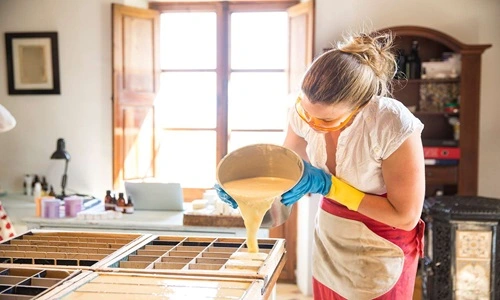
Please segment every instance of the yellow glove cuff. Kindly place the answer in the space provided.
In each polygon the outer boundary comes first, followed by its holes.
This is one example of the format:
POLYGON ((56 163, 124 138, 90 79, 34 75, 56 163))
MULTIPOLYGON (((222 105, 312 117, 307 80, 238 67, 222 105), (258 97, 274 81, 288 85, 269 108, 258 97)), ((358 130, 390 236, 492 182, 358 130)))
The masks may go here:
POLYGON ((361 202, 365 195, 364 193, 360 191, 348 184, 339 179, 332 175, 332 185, 329 192, 325 197, 332 199, 341 204, 346 206, 349 210, 357 211, 361 202))

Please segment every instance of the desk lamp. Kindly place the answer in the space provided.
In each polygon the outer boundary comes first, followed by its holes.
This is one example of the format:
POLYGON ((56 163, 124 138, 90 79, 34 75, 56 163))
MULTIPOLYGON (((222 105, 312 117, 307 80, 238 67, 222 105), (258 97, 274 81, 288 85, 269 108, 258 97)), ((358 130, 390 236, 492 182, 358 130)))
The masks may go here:
POLYGON ((65 161, 65 167, 61 185, 62 186, 62 190, 61 199, 65 197, 65 189, 67 181, 67 175, 68 163, 70 159, 70 155, 65 149, 65 143, 64 139, 60 138, 57 141, 57 147, 56 151, 52 154, 51 159, 64 159, 65 161))

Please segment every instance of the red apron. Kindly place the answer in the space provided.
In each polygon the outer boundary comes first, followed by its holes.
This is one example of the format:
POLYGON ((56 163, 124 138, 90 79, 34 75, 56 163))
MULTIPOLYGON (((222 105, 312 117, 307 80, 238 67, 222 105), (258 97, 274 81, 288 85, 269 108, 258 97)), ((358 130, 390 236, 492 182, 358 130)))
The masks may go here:
MULTIPOLYGON (((393 286, 387 292, 382 295, 371 299, 390 299, 401 300, 412 299, 416 274, 419 258, 423 256, 423 238, 425 225, 422 219, 412 231, 404 231, 371 219, 355 211, 352 211, 334 201, 323 198, 320 204, 321 213, 325 213, 345 219, 357 221, 361 222, 376 235, 392 243, 401 249, 404 254, 404 262, 402 268, 401 274, 393 286)), ((313 274, 313 287, 314 299, 321 300, 329 300, 346 299, 321 282, 313 274)), ((333 262, 330 263, 335 264, 335 257, 332 257, 333 262)), ((359 299, 364 297, 360 297, 355 297, 359 299)), ((321 222, 317 226, 321 226, 321 222)))

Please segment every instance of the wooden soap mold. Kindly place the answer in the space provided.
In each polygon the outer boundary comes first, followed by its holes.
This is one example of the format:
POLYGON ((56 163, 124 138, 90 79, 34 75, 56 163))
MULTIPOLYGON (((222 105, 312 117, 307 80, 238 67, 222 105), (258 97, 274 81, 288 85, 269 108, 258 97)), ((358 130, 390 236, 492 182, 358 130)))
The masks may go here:
POLYGON ((0 263, 5 264, 28 265, 38 266, 44 268, 49 268, 54 267, 58 268, 85 269, 92 269, 98 267, 101 261, 111 258, 131 247, 137 243, 149 237, 149 235, 133 234, 123 234, 92 232, 60 232, 40 230, 31 230, 15 237, 0 244, 0 263))
POLYGON ((163 274, 131 273, 124 272, 116 273, 83 271, 82 273, 67 281, 63 285, 53 289, 37 299, 41 300, 58 299, 71 296, 80 297, 86 296, 90 299, 95 298, 97 292, 105 293, 111 299, 123 299, 127 296, 134 299, 165 299, 169 296, 168 291, 174 292, 175 299, 200 299, 201 295, 206 296, 202 299, 225 300, 247 300, 268 299, 261 294, 263 287, 263 281, 255 279, 213 277, 163 274), (156 291, 147 292, 156 286, 160 286, 162 293, 160 294, 156 291), (125 288, 116 287, 118 281, 124 281, 125 288), (158 285, 153 284, 154 279, 159 279, 163 281, 158 285), (224 294, 219 296, 210 298, 211 293, 224 294), (214 287, 214 283, 224 285, 224 287, 214 287), (92 284, 101 284, 93 289, 92 284), (131 277, 134 278, 125 283, 125 280, 131 277), (126 287, 130 289, 130 292, 125 291, 126 287), (109 285, 109 289, 105 288, 109 285))
POLYGON ((115 271, 135 272, 140 271, 145 273, 180 274, 198 275, 218 277, 235 277, 255 279, 263 279, 266 285, 278 268, 282 268, 285 260, 285 241, 281 239, 258 239, 260 251, 269 254, 260 268, 252 270, 243 270, 225 269, 225 264, 233 252, 246 252, 247 250, 244 238, 221 238, 199 237, 163 236, 153 236, 111 260, 103 261, 104 268, 97 268, 101 271, 115 271))
POLYGON ((60 285, 69 279, 80 274, 80 270, 47 269, 41 268, 29 268, 25 266, 15 266, 0 264, 0 299, 15 300, 33 299, 43 295, 49 292, 54 288, 60 285))

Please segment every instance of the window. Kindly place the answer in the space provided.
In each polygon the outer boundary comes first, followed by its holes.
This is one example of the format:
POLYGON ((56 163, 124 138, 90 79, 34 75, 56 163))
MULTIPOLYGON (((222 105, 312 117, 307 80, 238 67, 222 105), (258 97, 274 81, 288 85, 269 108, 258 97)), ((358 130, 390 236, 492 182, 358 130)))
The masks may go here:
POLYGON ((160 11, 160 62, 161 68, 160 91, 155 102, 156 125, 162 130, 157 135, 159 147, 156 163, 156 177, 163 181, 178 181, 185 188, 208 188, 215 184, 216 165, 225 154, 245 145, 257 143, 282 144, 286 127, 288 90, 286 73, 288 41, 288 19, 286 8, 298 2, 265 3, 253 4, 220 2, 222 3, 180 4, 157 4, 160 11))

